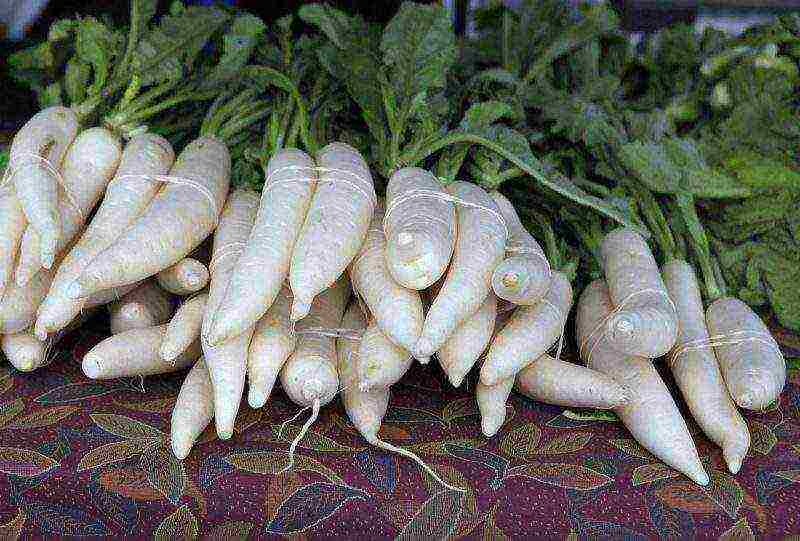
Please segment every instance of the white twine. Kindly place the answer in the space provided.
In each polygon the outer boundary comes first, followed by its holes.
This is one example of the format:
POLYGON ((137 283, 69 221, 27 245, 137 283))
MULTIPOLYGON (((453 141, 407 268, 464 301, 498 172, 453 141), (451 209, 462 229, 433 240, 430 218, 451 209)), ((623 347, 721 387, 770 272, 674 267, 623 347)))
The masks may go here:
POLYGON ((347 328, 336 328, 314 327, 310 327, 299 330, 291 330, 292 334, 302 334, 319 336, 333 338, 341 338, 349 340, 360 340, 363 334, 363 330, 347 328))
POLYGON ((651 288, 647 288, 632 293, 626 297, 611 311, 607 315, 600 319, 594 328, 585 338, 581 343, 579 349, 579 355, 585 361, 586 365, 590 367, 591 363, 591 357, 596 347, 604 336, 599 336, 595 341, 593 339, 597 333, 601 331, 612 318, 624 310, 626 306, 630 303, 632 299, 640 295, 648 293, 653 293, 665 298, 670 305, 675 314, 677 311, 675 304, 666 292, 662 290, 651 288), (586 346, 593 341, 591 347, 586 352, 586 346))
MULTIPOLYGON (((424 198, 453 203, 453 204, 486 212, 493 216, 504 228, 506 239, 510 236, 510 231, 504 218, 501 213, 494 209, 469 201, 454 196, 450 194, 433 190, 418 188, 420 189, 411 189, 392 199, 386 210, 383 223, 386 236, 390 238, 390 232, 388 227, 390 215, 400 206, 408 201, 420 198, 424 198)), ((425 219, 431 221, 439 221, 444 224, 449 226, 452 235, 453 224, 449 224, 441 218, 424 215, 425 219)))
POLYGON ((715 348, 723 346, 730 346, 739 345, 748 342, 755 342, 760 343, 774 350, 780 358, 785 360, 782 352, 773 339, 769 334, 760 331, 744 330, 740 330, 711 336, 704 338, 688 341, 674 349, 669 359, 669 363, 670 367, 674 366, 680 357, 689 352, 715 348))
POLYGON ((112 182, 116 182, 125 179, 134 179, 159 182, 180 186, 189 187, 197 191, 205 197, 213 214, 215 225, 218 223, 220 210, 215 199, 214 195, 211 190, 198 181, 187 177, 181 177, 170 175, 144 174, 123 174, 115 177, 112 182))
POLYGON ((366 190, 362 185, 372 185, 370 179, 353 171, 343 169, 317 166, 295 166, 281 167, 270 172, 265 181, 264 187, 262 190, 262 194, 267 192, 278 185, 296 182, 305 182, 321 184, 328 183, 339 183, 362 195, 366 199, 372 202, 373 206, 377 206, 377 196, 373 190, 366 190), (345 178, 326 176, 327 177, 309 175, 305 176, 298 176, 272 180, 273 176, 286 171, 312 171, 318 173, 334 173, 354 177, 356 181, 350 181, 345 178), (362 183, 361 185, 356 182, 362 183))
POLYGON ((555 359, 559 361, 563 350, 566 321, 566 314, 557 306, 546 298, 542 298, 540 302, 546 306, 550 307, 553 312, 555 313, 561 324, 559 337, 557 342, 557 346, 555 359))
POLYGON ((47 159, 37 154, 33 153, 24 152, 13 154, 0 182, 0 194, 8 188, 12 179, 17 172, 27 166, 43 166, 46 171, 53 177, 62 189, 68 203, 78 215, 81 220, 85 220, 84 213, 76 202, 74 196, 68 188, 61 172, 47 159))

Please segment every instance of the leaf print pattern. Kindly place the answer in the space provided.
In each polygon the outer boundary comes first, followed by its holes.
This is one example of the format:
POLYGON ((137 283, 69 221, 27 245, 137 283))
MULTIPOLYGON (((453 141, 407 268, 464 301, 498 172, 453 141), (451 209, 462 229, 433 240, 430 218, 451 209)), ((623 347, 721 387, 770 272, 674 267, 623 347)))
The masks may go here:
MULTIPOLYGON (((259 411, 243 406, 231 440, 219 441, 211 425, 184 462, 175 461, 169 447, 169 417, 183 373, 165 378, 145 378, 143 393, 139 380, 92 382, 83 377, 77 364, 60 360, 38 372, 23 375, 0 361, 0 541, 35 538, 78 537, 165 539, 276 539, 280 538, 475 539, 531 538, 532 532, 548 538, 695 538, 736 539, 789 538, 800 533, 795 511, 800 503, 800 369, 791 367, 780 403, 763 412, 743 412, 751 432, 753 445, 738 475, 727 474, 719 449, 698 432, 693 435, 712 482, 701 488, 653 457, 637 443, 611 413, 557 408, 511 394, 508 412, 513 418, 494 439, 481 436, 473 395, 466 389, 450 389, 436 367, 414 365, 394 391, 381 432, 383 438, 416 452, 446 481, 468 492, 447 491, 410 460, 370 447, 351 425, 338 399, 326 406, 297 451, 293 469, 286 471, 289 441, 299 430, 297 422, 277 438, 279 425, 297 411, 281 391, 259 411)), ((70 346, 74 352, 85 351, 89 334, 70 346)))

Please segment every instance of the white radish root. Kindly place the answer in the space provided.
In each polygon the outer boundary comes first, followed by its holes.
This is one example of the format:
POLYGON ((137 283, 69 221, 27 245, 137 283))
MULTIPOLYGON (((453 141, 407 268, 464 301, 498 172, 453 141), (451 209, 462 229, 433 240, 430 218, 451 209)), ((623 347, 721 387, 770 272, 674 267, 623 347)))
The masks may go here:
POLYGON ((358 151, 346 144, 337 142, 325 146, 315 157, 317 166, 320 170, 318 184, 292 253, 289 275, 290 284, 294 296, 291 317, 293 321, 299 321, 308 314, 313 300, 316 296, 333 285, 357 254, 365 238, 377 201, 372 178, 368 166, 358 151))
POLYGON ((172 413, 170 438, 173 452, 178 459, 183 460, 188 456, 195 442, 212 420, 214 412, 213 392, 209 375, 204 359, 201 357, 188 373, 181 387, 172 413))
POLYGON ((413 362, 413 358, 409 352, 403 348, 394 344, 382 331, 375 321, 369 324, 360 341, 358 352, 358 379, 360 388, 364 391, 381 388, 387 388, 400 380, 410 367, 413 362))
POLYGON ((31 326, 35 320, 37 311, 50 286, 53 279, 53 271, 42 269, 32 278, 26 286, 21 287, 14 283, 8 284, 4 295, 0 301, 0 333, 5 334, 21 332, 31 326))
POLYGON ((523 395, 543 403, 578 408, 613 409, 621 406, 629 401, 629 392, 612 378, 598 371, 580 365, 558 360, 545 353, 518 373, 515 380, 514 388, 523 395))
POLYGON ((166 361, 158 354, 166 331, 166 325, 159 326, 142 329, 135 329, 111 336, 98 344, 86 353, 82 361, 82 368, 85 375, 92 379, 111 379, 124 377, 143 376, 174 372, 193 365, 201 354, 200 341, 195 341, 191 346, 174 360, 166 361))
MULTIPOLYGON (((2 300, 6 287, 11 281, 14 271, 14 266, 17 256, 18 249, 27 224, 23 210, 12 186, 6 186, 0 189, 0 300, 2 300)), ((0 171, 0 179, 4 172, 0 171)))
POLYGON ((283 149, 274 154, 267 165, 266 178, 255 223, 244 250, 234 270, 226 293, 214 317, 208 338, 210 343, 215 344, 235 336, 256 323, 274 302, 288 273, 294 247, 304 221, 316 187, 317 175, 314 162, 306 153, 296 149, 283 149))
POLYGON ((296 348, 284 365, 280 373, 283 388, 291 400, 302 407, 313 406, 317 407, 325 405, 333 399, 339 388, 335 339, 330 330, 340 329, 340 325, 350 293, 350 287, 347 279, 344 275, 333 286, 317 296, 308 315, 297 324, 295 330, 298 335, 296 348))
POLYGON ((700 290, 695 273, 689 264, 680 260, 672 260, 662 268, 664 281, 677 310, 679 326, 678 337, 669 362, 672 373, 693 416, 705 434, 723 450, 723 457, 732 473, 737 473, 750 445, 750 435, 747 425, 731 399, 721 373, 713 350, 710 344, 700 290), (690 346, 698 343, 706 345, 698 349, 690 346))
POLYGON ((170 361, 174 359, 194 341, 200 338, 203 319, 208 299, 208 293, 203 293, 185 300, 178 308, 168 324, 160 350, 160 356, 165 360, 170 361))
POLYGON ((114 177, 107 187, 105 195, 96 213, 77 242, 69 251, 59 266, 51 287, 38 312, 35 328, 36 335, 41 339, 65 326, 78 315, 86 300, 71 300, 65 291, 96 255, 111 245, 145 209, 159 189, 164 185, 160 182, 146 179, 167 173, 174 159, 174 153, 168 141, 159 135, 144 134, 133 137, 124 148, 120 164, 114 177))
MULTIPOLYGON (((95 127, 83 131, 76 137, 66 153, 62 167, 63 185, 59 187, 58 207, 61 223, 61 233, 55 248, 55 255, 59 256, 80 232, 89 214, 96 204, 118 167, 123 152, 118 138, 105 128, 95 127)), ((35 227, 29 225, 22 239, 15 278, 19 285, 25 285, 42 266, 40 238, 35 227)))
POLYGON ((701 462, 687 426, 666 386, 656 371, 651 360, 641 357, 620 355, 611 347, 607 337, 595 331, 597 326, 614 310, 608 287, 603 280, 596 280, 585 289, 578 304, 577 321, 577 332, 582 357, 588 367, 599 371, 613 378, 630 392, 629 402, 613 410, 633 436, 641 445, 669 466, 679 471, 700 485, 707 485, 710 479, 701 462))
POLYGON ((292 298, 288 286, 283 286, 273 304, 257 323, 252 338, 248 355, 247 375, 249 387, 248 392, 248 402, 251 407, 256 408, 263 407, 270 395, 283 365, 295 349, 297 336, 293 331, 290 319, 291 302, 292 298))
POLYGON ((108 305, 108 310, 110 317, 110 324, 112 335, 132 329, 151 327, 159 325, 168 321, 173 314, 173 300, 170 294, 165 291, 153 280, 146 280, 137 287, 116 301, 108 305))
POLYGON ((249 235, 256 216, 259 198, 255 192, 245 189, 237 189, 230 194, 214 236, 212 262, 209 266, 211 275, 208 299, 201 331, 203 350, 214 392, 215 423, 218 436, 222 439, 229 439, 232 435, 244 388, 248 353, 253 327, 250 327, 234 338, 215 346, 210 345, 206 339, 211 323, 211 314, 215 313, 227 288, 234 266, 249 235))
POLYGON ((484 435, 488 437, 494 436, 502 426, 506 418, 506 404, 514 384, 514 378, 510 377, 500 381, 494 385, 486 385, 480 380, 476 387, 476 398, 481 418, 481 428, 484 435))
MULTIPOLYGON (((382 226, 384 215, 384 208, 380 203, 375 210, 365 241, 358 254, 349 268, 349 272, 354 292, 365 302, 378 327, 390 341, 404 349, 410 351, 415 345, 421 333, 424 319, 422 300, 418 291, 406 288, 395 282, 389 271, 386 261, 386 239, 382 226)), ((422 359, 426 363, 429 359, 422 359)))
POLYGON ((491 289, 491 275, 504 256, 507 233, 506 227, 496 203, 481 187, 464 182, 454 182, 448 186, 448 192, 462 202, 457 207, 458 234, 453 259, 443 284, 426 317, 421 336, 412 352, 416 358, 428 357, 440 348, 459 325, 478 310, 491 289))
POLYGON ((492 342, 481 370, 481 383, 491 386, 514 376, 532 360, 538 358, 557 342, 564 329, 564 323, 572 303, 572 290, 569 280, 562 272, 554 272, 550 287, 544 298, 535 306, 518 308, 492 342))
POLYGON ((466 376, 489 345, 493 334, 497 317, 497 297, 490 291, 478 311, 461 324, 436 353, 438 361, 453 386, 459 387, 466 376))
POLYGON ((456 237, 456 218, 455 207, 444 188, 432 174, 420 168, 408 167, 397 170, 389 179, 386 190, 386 208, 390 211, 384 222, 387 243, 386 256, 388 270, 399 284, 410 289, 422 290, 432 285, 444 274, 453 253, 456 237))
POLYGON ((493 272, 492 287, 498 297, 523 306, 535 305, 545 294, 550 286, 551 276, 551 268, 542 248, 523 225, 511 202, 499 192, 495 191, 490 194, 497 204, 509 230, 509 237, 506 249, 506 257, 493 272))
POLYGON ((186 296, 199 291, 206 287, 210 279, 209 271, 203 263, 193 258, 188 257, 180 260, 178 263, 159 272, 156 276, 158 284, 165 290, 175 295, 186 296))
POLYGON ((726 297, 714 301, 707 309, 706 316, 708 327, 724 380, 732 398, 742 408, 754 410, 764 410, 773 402, 777 400, 786 382, 786 364, 779 347, 761 318, 748 306, 738 299, 726 297))
POLYGON ((617 309, 605 323, 605 333, 611 347, 624 354, 653 358, 666 354, 674 345, 677 334, 677 321, 675 311, 667 292, 655 260, 645 240, 636 232, 627 228, 618 228, 607 235, 601 243, 600 256, 612 300, 617 309))
POLYGON ((18 370, 24 372, 29 372, 38 368, 45 363, 47 344, 38 340, 30 331, 23 331, 15 334, 5 334, 0 337, 0 345, 4 354, 10 363, 18 370))
POLYGON ((10 177, 29 224, 36 230, 40 238, 40 259, 44 267, 49 269, 53 264, 56 254, 56 247, 61 235, 61 220, 58 203, 58 188, 61 181, 60 170, 64 156, 69 146, 78 134, 79 123, 77 116, 71 109, 61 106, 51 106, 37 113, 17 132, 11 145, 9 167, 11 171, 10 177))

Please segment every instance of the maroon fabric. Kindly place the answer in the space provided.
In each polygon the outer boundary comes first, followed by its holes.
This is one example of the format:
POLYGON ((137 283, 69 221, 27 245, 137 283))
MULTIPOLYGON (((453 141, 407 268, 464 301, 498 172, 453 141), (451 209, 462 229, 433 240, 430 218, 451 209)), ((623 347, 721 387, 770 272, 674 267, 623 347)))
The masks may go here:
MULTIPOLYGON (((667 537, 772 539, 800 533, 800 369, 790 369, 789 383, 777 408, 761 413, 746 413, 754 443, 739 475, 727 474, 719 450, 694 430, 698 447, 713 480, 708 488, 701 488, 664 466, 636 444, 622 426, 607 415, 565 411, 514 395, 508 407, 509 421, 492 441, 481 436, 476 407, 470 391, 450 389, 436 367, 415 367, 403 383, 395 388, 382 435, 387 440, 415 451, 453 483, 469 488, 465 495, 444 490, 408 460, 369 448, 349 425, 339 401, 327 407, 299 448, 294 468, 286 473, 288 442, 305 419, 303 415, 277 439, 279 425, 298 411, 279 390, 263 410, 242 410, 233 439, 221 443, 208 430, 184 464, 174 459, 168 445, 169 416, 182 376, 92 383, 81 375, 78 359, 99 337, 84 331, 72 338, 50 367, 31 374, 19 374, 0 360, 0 539, 49 537, 53 535, 175 538, 198 535, 222 538, 269 538, 289 534, 295 538, 426 538, 437 537, 488 538, 540 536, 551 538, 646 538, 667 537)), ((800 356, 800 338, 775 330, 788 352, 800 356)))

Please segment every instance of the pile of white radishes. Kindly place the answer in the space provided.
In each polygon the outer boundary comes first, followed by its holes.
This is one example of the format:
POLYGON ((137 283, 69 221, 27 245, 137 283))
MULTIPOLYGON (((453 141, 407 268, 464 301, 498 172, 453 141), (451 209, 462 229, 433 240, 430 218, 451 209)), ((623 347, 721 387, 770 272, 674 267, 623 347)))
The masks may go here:
POLYGON ((760 410, 778 398, 787 375, 779 349, 760 319, 742 302, 729 298, 716 300, 705 314, 693 270, 685 261, 669 261, 661 274, 645 241, 631 229, 616 229, 605 238, 599 253, 605 276, 584 290, 577 310, 577 339, 585 367, 559 360, 574 293, 565 274, 552 270, 542 249, 524 228, 511 203, 502 195, 459 180, 446 186, 424 169, 404 167, 390 177, 384 198, 378 198, 367 163, 353 147, 332 142, 312 157, 297 149, 278 150, 269 161, 262 194, 242 188, 229 192, 231 161, 226 144, 210 135, 187 144, 176 160, 169 142, 154 134, 137 135, 124 145, 103 127, 80 130, 69 109, 54 106, 34 116, 15 137, 0 199, 0 330, 4 354, 21 371, 46 365, 51 344, 95 307, 108 304, 113 336, 96 345, 82 360, 86 376, 98 379, 151 375, 190 367, 172 414, 172 448, 183 459, 213 417, 219 437, 230 439, 247 379, 249 404, 257 409, 266 403, 278 378, 292 402, 313 410, 307 428, 323 406, 340 394, 351 421, 370 444, 409 455, 377 437, 392 387, 416 359, 426 364, 433 355, 456 387, 482 357, 476 395, 485 436, 493 436, 505 422, 506 402, 513 387, 536 400, 563 406, 612 409, 643 447, 702 485, 709 481, 684 420, 651 360, 669 353, 669 365, 695 419, 711 440, 721 446, 730 471, 737 472, 749 446, 748 428, 735 406, 760 410), (202 244, 213 232, 213 248, 207 258, 202 244), (546 353, 558 343, 554 358, 546 353))

